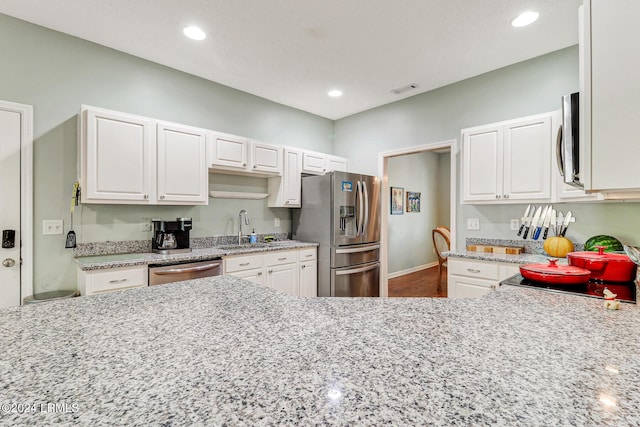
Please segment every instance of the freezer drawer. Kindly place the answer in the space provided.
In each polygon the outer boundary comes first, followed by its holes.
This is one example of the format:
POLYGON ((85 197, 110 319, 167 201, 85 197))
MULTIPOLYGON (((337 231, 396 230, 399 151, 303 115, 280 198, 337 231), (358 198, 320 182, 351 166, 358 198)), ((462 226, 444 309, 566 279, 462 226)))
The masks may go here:
POLYGON ((331 296, 340 297, 379 297, 379 262, 336 269, 331 269, 331 296))
POLYGON ((378 242, 373 244, 345 246, 335 247, 331 255, 331 268, 339 268, 378 261, 380 256, 380 246, 378 242))

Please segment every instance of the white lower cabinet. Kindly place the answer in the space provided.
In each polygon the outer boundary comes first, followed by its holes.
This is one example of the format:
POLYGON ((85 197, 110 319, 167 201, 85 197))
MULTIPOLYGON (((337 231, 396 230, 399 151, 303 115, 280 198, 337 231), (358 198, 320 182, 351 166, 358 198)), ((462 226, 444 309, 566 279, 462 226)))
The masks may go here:
POLYGON ((242 278, 257 284, 266 286, 294 296, 317 296, 316 249, 311 249, 276 251, 253 255, 243 255, 224 257, 224 274, 242 278))
POLYGON ((453 258, 449 257, 447 261, 448 269, 448 298, 473 298, 485 295, 498 288, 499 282, 519 272, 519 264, 471 260, 459 258, 453 258))
POLYGON ((148 284, 148 265, 142 265, 144 266, 122 267, 88 271, 78 270, 78 289, 81 295, 90 295, 147 286, 148 284))

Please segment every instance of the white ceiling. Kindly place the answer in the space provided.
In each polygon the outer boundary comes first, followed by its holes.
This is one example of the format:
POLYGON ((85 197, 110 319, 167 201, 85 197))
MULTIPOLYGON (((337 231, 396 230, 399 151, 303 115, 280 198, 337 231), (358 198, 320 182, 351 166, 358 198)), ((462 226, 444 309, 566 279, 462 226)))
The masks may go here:
POLYGON ((170 0, 0 0, 0 12, 190 73, 270 100, 332 119, 337 119, 578 43, 577 9, 582 0, 170 0), (529 27, 517 29, 510 26, 509 21, 523 10, 537 10, 541 18, 529 27), (201 43, 183 37, 182 28, 188 25, 199 25, 208 35, 201 43), (390 90, 416 82, 420 88, 400 95, 392 94, 390 90), (345 94, 337 99, 328 97, 327 92, 336 87, 345 94))

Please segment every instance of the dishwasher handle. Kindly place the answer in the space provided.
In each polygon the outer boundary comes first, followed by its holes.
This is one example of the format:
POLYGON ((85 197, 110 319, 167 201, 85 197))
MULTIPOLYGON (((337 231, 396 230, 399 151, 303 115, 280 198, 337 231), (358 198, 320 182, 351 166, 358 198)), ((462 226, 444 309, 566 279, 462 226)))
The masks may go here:
POLYGON ((188 273, 205 271, 221 267, 222 263, 220 262, 216 262, 214 263, 206 264, 193 267, 180 268, 162 269, 155 270, 153 274, 162 275, 166 275, 188 273))

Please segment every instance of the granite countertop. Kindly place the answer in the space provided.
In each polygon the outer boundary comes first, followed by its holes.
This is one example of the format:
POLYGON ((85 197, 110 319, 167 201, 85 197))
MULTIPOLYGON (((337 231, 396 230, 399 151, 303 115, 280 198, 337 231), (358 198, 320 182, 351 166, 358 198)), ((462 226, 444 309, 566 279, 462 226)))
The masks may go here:
POLYGON ((56 301, 0 310, 1 424, 68 425, 296 425, 575 426, 640 425, 640 311, 636 305, 623 304, 621 311, 605 311, 601 300, 508 286, 479 299, 359 298, 296 298, 227 275, 217 277, 56 301))
MULTIPOLYGON (((453 251, 449 251, 443 252, 443 256, 448 257, 462 258, 486 261, 500 262, 521 264, 536 263, 547 263, 548 259, 552 257, 543 254, 525 253, 517 255, 481 252, 462 250, 457 250, 453 251)), ((560 263, 566 262, 566 260, 560 259, 560 263)))
POLYGON ((75 258, 75 260, 80 269, 85 271, 111 268, 153 264, 168 264, 193 261, 203 261, 226 256, 241 255, 266 252, 277 250, 297 249, 311 247, 318 247, 317 243, 304 242, 293 240, 286 240, 267 243, 247 244, 239 245, 227 244, 205 248, 193 249, 189 252, 164 255, 149 252, 141 253, 129 253, 110 255, 83 256, 75 258))

